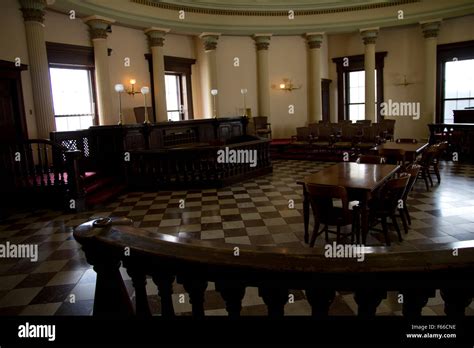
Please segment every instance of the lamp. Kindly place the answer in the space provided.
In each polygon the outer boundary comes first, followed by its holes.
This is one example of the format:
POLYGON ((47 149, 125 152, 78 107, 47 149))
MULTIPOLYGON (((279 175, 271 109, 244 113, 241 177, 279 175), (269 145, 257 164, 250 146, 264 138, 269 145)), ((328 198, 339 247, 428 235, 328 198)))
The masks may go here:
POLYGON ((136 83, 136 80, 132 78, 129 82, 130 82, 130 87, 127 91, 128 94, 134 96, 136 94, 140 93, 140 91, 135 91, 135 88, 134 87, 136 83))
POLYGON ((115 90, 118 94, 119 98, 119 120, 118 125, 122 125, 122 112, 121 99, 121 95, 124 90, 124 88, 123 84, 116 84, 115 86, 115 90))
POLYGON ((280 84, 279 87, 281 90, 290 91, 301 88, 301 85, 297 86, 296 86, 292 83, 291 79, 284 78, 283 81, 284 82, 280 84))
POLYGON ((213 108, 214 118, 217 118, 216 103, 216 97, 218 93, 218 90, 216 89, 211 89, 211 94, 213 97, 213 108))
POLYGON ((145 118, 144 122, 145 124, 149 124, 150 123, 147 109, 146 96, 149 92, 149 87, 145 86, 141 88, 141 92, 144 97, 145 114, 145 118))
POLYGON ((241 94, 243 95, 244 114, 244 116, 247 116, 246 99, 246 95, 248 91, 246 88, 242 88, 241 90, 241 94))

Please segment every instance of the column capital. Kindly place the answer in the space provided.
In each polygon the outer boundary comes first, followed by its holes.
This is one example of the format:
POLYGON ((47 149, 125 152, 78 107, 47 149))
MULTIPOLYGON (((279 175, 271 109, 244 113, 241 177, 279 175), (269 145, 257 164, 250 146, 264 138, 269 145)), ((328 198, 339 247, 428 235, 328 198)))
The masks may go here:
POLYGON ((47 4, 46 0, 20 0, 21 9, 23 16, 25 22, 31 21, 32 22, 37 22, 43 24, 44 22, 44 16, 45 14, 44 9, 47 4))
POLYGON ((307 42, 309 48, 312 49, 316 48, 320 48, 323 40, 324 33, 323 32, 319 32, 317 33, 306 33, 305 35, 307 42))
POLYGON ((90 28, 90 34, 92 40, 97 39, 106 39, 108 34, 107 34, 110 27, 115 21, 115 20, 105 17, 97 15, 93 15, 85 18, 83 20, 90 28))
POLYGON ((371 28, 368 28, 360 29, 360 33, 362 37, 363 41, 365 45, 370 44, 375 44, 378 35, 379 29, 379 27, 375 27, 371 28))
POLYGON ((208 32, 204 32, 198 36, 203 40, 205 51, 211 51, 216 49, 217 47, 217 42, 222 33, 208 32))
POLYGON ((264 50, 268 50, 268 49, 272 35, 271 33, 258 33, 253 35, 253 38, 256 43, 256 45, 257 51, 264 50))
POLYGON ((171 30, 167 28, 163 28, 151 27, 144 30, 145 34, 148 36, 150 47, 163 47, 166 34, 171 30))
POLYGON ((442 19, 437 19, 433 20, 420 22, 421 28, 425 39, 426 38, 436 38, 438 35, 442 19))

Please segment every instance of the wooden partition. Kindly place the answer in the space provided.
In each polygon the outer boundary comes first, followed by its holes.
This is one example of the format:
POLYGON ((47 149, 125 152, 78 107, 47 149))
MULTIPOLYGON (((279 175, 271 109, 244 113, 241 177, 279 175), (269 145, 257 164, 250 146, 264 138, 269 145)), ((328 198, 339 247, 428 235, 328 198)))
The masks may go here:
POLYGON ((135 315, 148 317, 152 314, 149 307, 146 290, 147 276, 158 286, 163 316, 173 316, 172 285, 175 279, 182 284, 190 296, 193 316, 204 316, 204 294, 209 280, 215 282, 216 290, 221 293, 229 316, 236 316, 240 314, 246 287, 258 287, 259 293, 267 306, 269 315, 282 317, 290 289, 304 289, 314 316, 326 316, 336 291, 353 291, 359 316, 374 316, 379 303, 386 297, 388 291, 399 291, 403 296, 403 315, 413 317, 419 316, 428 299, 435 295, 435 290, 440 289, 445 305, 445 313, 450 316, 462 316, 474 293, 474 287, 471 281, 474 275, 474 241, 469 241, 436 245, 422 250, 406 252, 397 252, 385 247, 364 247, 364 262, 358 262, 356 258, 326 258, 324 249, 311 248, 256 247, 191 240, 134 228, 131 220, 123 218, 106 218, 85 223, 74 230, 74 237, 81 244, 89 263, 93 265, 97 275, 94 309, 94 315, 99 316, 135 315), (135 288, 135 311, 132 305, 119 270, 121 264, 126 268, 135 288))

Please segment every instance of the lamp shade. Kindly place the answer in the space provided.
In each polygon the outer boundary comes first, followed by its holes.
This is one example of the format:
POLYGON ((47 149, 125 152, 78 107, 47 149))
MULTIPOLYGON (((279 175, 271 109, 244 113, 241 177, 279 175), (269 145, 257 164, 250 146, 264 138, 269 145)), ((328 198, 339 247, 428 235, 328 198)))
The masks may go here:
POLYGON ((136 80, 134 79, 130 79, 130 84, 132 85, 136 84, 136 80))
POLYGON ((242 88, 241 90, 241 94, 245 95, 246 93, 247 95, 248 90, 246 88, 242 88))
POLYGON ((124 91, 124 87, 123 84, 116 84, 115 87, 115 91, 118 92, 119 92, 119 93, 124 91))
POLYGON ((149 93, 150 91, 149 87, 145 86, 140 89, 142 90, 140 90, 143 95, 145 95, 149 93))
POLYGON ((212 89, 211 91, 211 95, 216 96, 218 94, 218 90, 216 89, 212 89))

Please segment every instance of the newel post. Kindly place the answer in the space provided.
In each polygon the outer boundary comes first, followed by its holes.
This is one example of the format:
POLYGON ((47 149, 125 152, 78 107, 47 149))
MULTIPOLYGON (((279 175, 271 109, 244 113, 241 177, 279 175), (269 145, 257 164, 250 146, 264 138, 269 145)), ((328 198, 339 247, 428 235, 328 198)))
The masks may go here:
POLYGON ((82 154, 81 150, 73 150, 65 152, 66 160, 67 181, 68 189, 68 200, 66 203, 68 208, 75 211, 80 212, 85 211, 85 193, 84 189, 83 180, 81 176, 81 172, 79 166, 79 160, 82 154))

